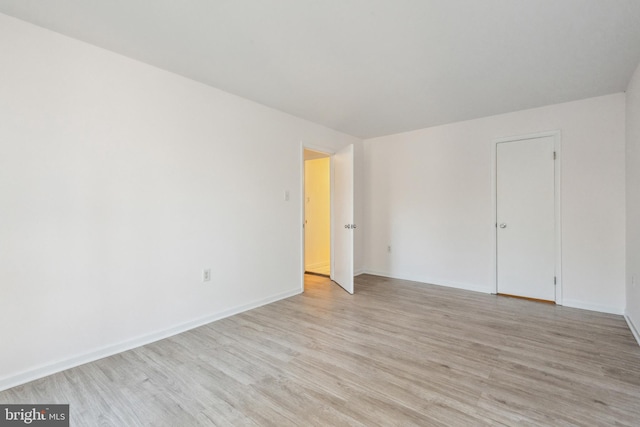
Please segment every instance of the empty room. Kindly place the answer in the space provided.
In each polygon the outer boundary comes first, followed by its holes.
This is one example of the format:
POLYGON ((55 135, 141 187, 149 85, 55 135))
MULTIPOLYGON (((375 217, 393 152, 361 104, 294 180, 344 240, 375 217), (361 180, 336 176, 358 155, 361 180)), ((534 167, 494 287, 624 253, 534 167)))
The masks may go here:
POLYGON ((0 0, 0 425, 95 426, 481 426, 640 426, 640 5, 638 0, 197 0, 190 1, 0 0))

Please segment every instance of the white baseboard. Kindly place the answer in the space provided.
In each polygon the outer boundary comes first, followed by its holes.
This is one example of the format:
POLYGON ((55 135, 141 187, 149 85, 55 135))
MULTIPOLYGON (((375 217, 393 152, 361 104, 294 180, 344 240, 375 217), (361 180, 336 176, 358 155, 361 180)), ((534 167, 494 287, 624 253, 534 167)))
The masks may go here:
POLYGON ((639 345, 640 345, 640 334, 639 330, 636 326, 632 320, 628 315, 629 314, 625 314, 624 317, 634 337, 639 345))
MULTIPOLYGON (((491 286, 486 286, 451 282, 428 278, 397 274, 393 274, 385 272, 366 269, 363 273, 368 274, 397 279, 413 281, 421 283, 430 284, 484 293, 495 294, 495 288, 491 286)), ((594 304, 581 301, 567 299, 563 299, 562 305, 568 307, 619 315, 625 314, 622 308, 613 307, 594 304)))
POLYGON ((365 270, 363 269, 359 269, 354 271, 354 276, 358 276, 360 275, 365 274, 365 270))
POLYGON ((284 292, 259 300, 225 310, 187 322, 159 331, 105 347, 80 355, 72 357, 49 364, 40 366, 9 376, 0 379, 0 391, 1 391, 75 367, 126 351, 161 340, 224 318, 293 296, 302 293, 301 289, 299 288, 284 292))
POLYGON ((385 272, 366 269, 363 273, 396 279, 412 281, 421 283, 447 287, 484 293, 490 294, 495 293, 495 289, 490 286, 486 286, 471 284, 451 282, 437 279, 407 275, 401 275, 385 272))
POLYGON ((612 314, 623 315, 625 311, 621 308, 601 305, 582 301, 574 300, 563 298, 562 305, 566 307, 576 308, 606 313, 612 314))

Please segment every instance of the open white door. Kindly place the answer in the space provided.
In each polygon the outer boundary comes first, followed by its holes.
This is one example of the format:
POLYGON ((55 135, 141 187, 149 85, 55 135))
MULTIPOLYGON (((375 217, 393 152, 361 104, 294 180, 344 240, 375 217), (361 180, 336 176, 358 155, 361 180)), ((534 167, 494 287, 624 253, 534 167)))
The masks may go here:
POLYGON ((350 145, 336 153, 333 157, 333 201, 332 206, 333 260, 332 279, 352 295, 354 292, 354 266, 353 262, 354 240, 354 165, 354 146, 350 145))

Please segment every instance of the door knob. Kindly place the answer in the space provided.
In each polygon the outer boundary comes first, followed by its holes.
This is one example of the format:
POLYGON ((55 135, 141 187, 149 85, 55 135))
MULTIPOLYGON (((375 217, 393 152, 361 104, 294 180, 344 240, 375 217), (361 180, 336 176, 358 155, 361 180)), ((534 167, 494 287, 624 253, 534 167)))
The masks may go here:
POLYGON ((506 223, 501 223, 499 226, 499 227, 504 229, 505 227, 506 229, 507 225, 506 223))

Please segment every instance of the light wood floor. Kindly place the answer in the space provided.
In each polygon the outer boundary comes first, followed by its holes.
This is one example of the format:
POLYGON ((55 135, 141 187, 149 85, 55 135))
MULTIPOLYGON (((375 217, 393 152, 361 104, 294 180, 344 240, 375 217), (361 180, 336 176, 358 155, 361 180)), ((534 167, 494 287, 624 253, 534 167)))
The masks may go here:
POLYGON ((622 317, 514 299, 364 275, 356 278, 356 294, 352 296, 323 277, 309 276, 304 294, 234 316, 159 342, 91 363, 0 393, 0 403, 70 403, 72 426, 94 426, 299 425, 436 425, 451 426, 510 425, 587 426, 640 425, 640 350, 622 317))

